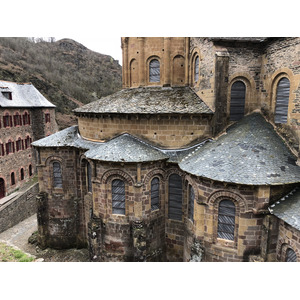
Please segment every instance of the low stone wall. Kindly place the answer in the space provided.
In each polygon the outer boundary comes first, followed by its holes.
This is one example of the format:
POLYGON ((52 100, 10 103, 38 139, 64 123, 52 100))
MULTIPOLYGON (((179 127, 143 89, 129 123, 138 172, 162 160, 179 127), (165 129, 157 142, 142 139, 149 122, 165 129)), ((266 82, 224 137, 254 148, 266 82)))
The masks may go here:
POLYGON ((36 196, 39 191, 39 187, 38 183, 36 183, 30 187, 26 190, 11 200, 7 202, 2 206, 0 208, 0 233, 8 229, 36 213, 36 196))

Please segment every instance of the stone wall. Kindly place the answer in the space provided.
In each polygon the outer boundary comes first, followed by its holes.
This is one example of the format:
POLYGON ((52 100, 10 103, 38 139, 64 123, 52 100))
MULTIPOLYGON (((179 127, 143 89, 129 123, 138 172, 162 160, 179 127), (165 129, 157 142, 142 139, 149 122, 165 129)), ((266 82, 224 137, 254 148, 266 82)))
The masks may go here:
POLYGON ((29 217, 36 213, 36 202, 35 198, 38 193, 38 183, 36 183, 30 187, 20 194, 0 207, 0 233, 8 229, 29 217))
POLYGON ((121 115, 114 117, 112 115, 99 118, 78 117, 78 122, 79 130, 82 137, 94 141, 105 141, 126 132, 164 148, 180 148, 190 144, 199 142, 210 136, 211 136, 210 117, 185 115, 181 116, 172 115, 166 116, 156 115, 136 116, 121 115))

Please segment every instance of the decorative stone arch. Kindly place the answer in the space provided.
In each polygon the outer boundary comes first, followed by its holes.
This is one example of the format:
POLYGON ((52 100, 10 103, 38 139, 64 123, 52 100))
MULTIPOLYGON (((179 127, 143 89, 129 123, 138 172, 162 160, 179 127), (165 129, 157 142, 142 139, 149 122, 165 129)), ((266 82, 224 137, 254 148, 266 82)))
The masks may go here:
POLYGON ((207 200, 207 204, 212 207, 217 208, 219 204, 219 202, 225 199, 227 199, 231 200, 235 203, 236 207, 236 213, 241 214, 239 213, 244 213, 248 212, 248 208, 245 199, 241 196, 240 195, 230 191, 224 190, 220 190, 213 193, 209 196, 207 200))
POLYGON ((200 72, 200 70, 201 62, 203 58, 199 48, 197 47, 195 47, 191 52, 190 56, 189 67, 189 81, 193 87, 199 87, 201 79, 200 72), (198 72, 199 76, 197 82, 195 82, 195 64, 197 56, 199 57, 199 61, 198 72))
POLYGON ((129 71, 130 87, 135 87, 139 86, 139 64, 137 59, 136 58, 132 58, 129 63, 129 71))
POLYGON ((134 181, 132 177, 127 173, 119 169, 111 169, 113 170, 109 170, 104 173, 101 178, 100 183, 106 184, 110 183, 113 179, 115 179, 119 178, 126 181, 129 185, 133 186, 134 185, 134 181))
POLYGON ((179 54, 174 55, 172 59, 171 70, 172 77, 171 78, 171 83, 173 86, 180 85, 184 85, 185 83, 185 57, 181 54, 177 53, 179 54))
POLYGON ((254 79, 248 73, 242 72, 237 72, 230 76, 228 82, 229 82, 228 86, 227 109, 228 117, 230 113, 231 94, 232 86, 236 82, 240 81, 244 83, 246 88, 245 95, 245 108, 244 113, 245 115, 249 113, 256 108, 258 104, 257 101, 256 90, 255 86, 256 86, 254 79))
MULTIPOLYGON (((52 190, 54 186, 53 175, 53 163, 55 162, 59 162, 61 167, 62 183, 62 187, 64 187, 64 159, 60 157, 55 155, 53 156, 49 156, 45 161, 45 165, 44 165, 48 170, 48 172, 50 179, 48 182, 48 184, 47 188, 50 190, 52 190)), ((55 187, 56 192, 61 189, 56 187, 56 189, 55 187)))
POLYGON ((293 71, 288 68, 280 68, 272 75, 270 81, 271 81, 270 102, 271 119, 274 121, 275 112, 276 104, 277 90, 278 84, 281 79, 286 78, 288 79, 290 84, 289 97, 289 102, 287 118, 287 123, 289 123, 289 116, 292 109, 292 105, 294 98, 295 100, 295 94, 291 92, 297 89, 297 85, 295 84, 293 80, 294 76, 293 71))
POLYGON ((45 166, 49 166, 51 163, 51 162, 55 161, 59 161, 63 166, 63 161, 64 161, 62 157, 54 155, 53 156, 49 156, 45 161, 45 166))
POLYGON ((147 80, 146 81, 148 85, 159 85, 162 81, 162 69, 161 58, 159 56, 155 55, 150 55, 146 60, 146 76, 147 80), (150 69, 150 64, 152 60, 157 60, 159 61, 160 69, 160 81, 158 82, 150 82, 150 73, 149 75, 150 69))
POLYGON ((159 169, 150 170, 152 171, 148 172, 144 178, 143 183, 146 187, 156 175, 157 176, 160 177, 164 182, 166 179, 166 174, 165 170, 161 169, 163 168, 157 168, 159 169))

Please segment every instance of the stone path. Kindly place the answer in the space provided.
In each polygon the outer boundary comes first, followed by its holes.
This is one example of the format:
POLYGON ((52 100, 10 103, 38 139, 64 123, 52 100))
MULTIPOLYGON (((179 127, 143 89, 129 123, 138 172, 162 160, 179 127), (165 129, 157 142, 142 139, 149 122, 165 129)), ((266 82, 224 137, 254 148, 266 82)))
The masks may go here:
POLYGON ((87 249, 74 249, 60 250, 48 249, 42 250, 35 245, 28 243, 28 239, 37 229, 37 218, 36 214, 35 214, 4 232, 0 233, 0 242, 3 242, 11 246, 16 247, 24 252, 36 257, 37 261, 52 262, 89 262, 89 255, 87 249))

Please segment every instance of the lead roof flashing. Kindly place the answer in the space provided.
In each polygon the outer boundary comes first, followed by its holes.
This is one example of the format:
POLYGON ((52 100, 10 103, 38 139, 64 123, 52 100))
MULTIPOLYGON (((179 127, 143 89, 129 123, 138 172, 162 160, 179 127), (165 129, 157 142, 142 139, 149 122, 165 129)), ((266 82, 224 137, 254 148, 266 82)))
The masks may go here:
POLYGON ((188 87, 140 87, 138 88, 130 88, 122 90, 76 109, 73 111, 77 114, 83 113, 110 114, 213 114, 213 112, 195 92, 192 88, 188 87))

